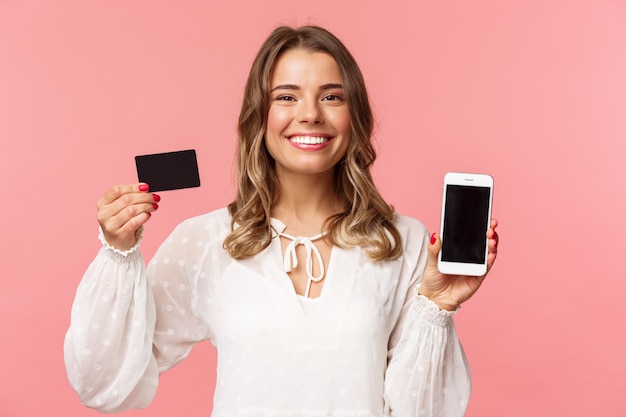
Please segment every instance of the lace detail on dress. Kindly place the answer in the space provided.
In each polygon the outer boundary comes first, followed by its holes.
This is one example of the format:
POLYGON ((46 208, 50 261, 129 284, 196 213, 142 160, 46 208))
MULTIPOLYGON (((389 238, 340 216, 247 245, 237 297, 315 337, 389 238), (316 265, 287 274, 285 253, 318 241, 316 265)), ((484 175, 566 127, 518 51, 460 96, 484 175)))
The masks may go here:
POLYGON ((453 311, 441 310, 438 305, 423 295, 417 293, 413 303, 412 308, 418 310, 424 319, 434 325, 441 327, 446 327, 451 321, 453 316, 457 313, 460 308, 460 306, 453 311))
POLYGON ((98 238, 106 249, 124 258, 139 250, 141 240, 143 239, 142 234, 144 229, 143 230, 143 226, 136 231, 137 240, 136 244, 131 248, 127 250, 120 250, 114 247, 107 242, 105 238, 101 227, 99 227, 99 231, 98 238))

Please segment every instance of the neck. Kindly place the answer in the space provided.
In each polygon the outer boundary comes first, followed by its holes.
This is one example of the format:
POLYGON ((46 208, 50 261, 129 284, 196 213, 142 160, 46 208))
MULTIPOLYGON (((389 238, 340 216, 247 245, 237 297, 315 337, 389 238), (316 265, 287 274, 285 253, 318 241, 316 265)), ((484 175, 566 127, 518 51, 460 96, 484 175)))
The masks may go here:
POLYGON ((322 175, 312 175, 292 174, 279 176, 279 190, 278 199, 272 208, 272 216, 278 218, 286 224, 290 233, 300 235, 313 235, 321 232, 325 221, 329 217, 344 210, 343 206, 335 191, 334 174, 332 172, 322 175))

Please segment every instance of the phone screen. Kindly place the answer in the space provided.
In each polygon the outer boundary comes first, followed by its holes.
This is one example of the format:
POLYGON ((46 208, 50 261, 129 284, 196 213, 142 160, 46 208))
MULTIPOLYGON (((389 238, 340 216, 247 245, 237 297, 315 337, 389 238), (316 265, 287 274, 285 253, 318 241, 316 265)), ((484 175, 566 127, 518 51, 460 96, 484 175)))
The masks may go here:
POLYGON ((485 262, 487 240, 485 235, 488 222, 491 189, 487 187, 464 186, 458 185, 446 185, 446 193, 445 210, 443 231, 441 260, 448 262, 473 263, 481 264, 485 262))

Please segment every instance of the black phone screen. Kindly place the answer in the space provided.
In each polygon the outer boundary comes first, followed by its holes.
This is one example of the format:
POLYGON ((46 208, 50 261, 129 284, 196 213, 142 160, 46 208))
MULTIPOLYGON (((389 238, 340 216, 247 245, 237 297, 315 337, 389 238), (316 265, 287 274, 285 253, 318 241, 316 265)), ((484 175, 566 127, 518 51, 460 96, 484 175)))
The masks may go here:
POLYGON ((456 185, 446 185, 446 195, 441 260, 446 262, 475 263, 481 264, 485 262, 487 240, 486 235, 488 221, 491 189, 487 187, 475 187, 456 185))

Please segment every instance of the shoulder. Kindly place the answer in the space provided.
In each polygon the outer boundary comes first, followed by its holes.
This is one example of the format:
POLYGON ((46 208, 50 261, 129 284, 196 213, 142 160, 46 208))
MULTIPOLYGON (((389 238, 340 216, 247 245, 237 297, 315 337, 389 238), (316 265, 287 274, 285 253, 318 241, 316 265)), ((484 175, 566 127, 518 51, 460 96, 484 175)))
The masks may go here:
POLYGON ((415 218, 397 213, 395 215, 395 225, 402 239, 403 249, 402 248, 403 256, 416 261, 426 249, 426 245, 429 239, 429 232, 422 222, 415 218))
POLYGON ((394 217, 394 223, 399 232, 403 239, 405 244, 408 243, 405 241, 415 239, 422 240, 424 236, 428 236, 428 231, 421 221, 415 218, 400 214, 396 213, 394 217))
POLYGON ((221 240, 231 231, 231 217, 227 208, 221 208, 205 214, 189 218, 181 222, 174 230, 174 234, 180 234, 191 237, 205 237, 210 236, 212 239, 221 240))

